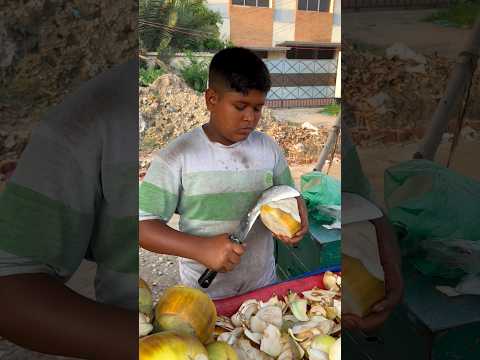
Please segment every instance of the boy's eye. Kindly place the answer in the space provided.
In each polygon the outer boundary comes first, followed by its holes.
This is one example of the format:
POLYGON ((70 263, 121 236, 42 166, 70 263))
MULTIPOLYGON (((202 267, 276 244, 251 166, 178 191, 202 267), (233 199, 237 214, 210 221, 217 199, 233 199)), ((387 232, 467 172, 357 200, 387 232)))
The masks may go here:
POLYGON ((242 111, 244 110, 246 106, 242 105, 234 105, 237 110, 242 111))
POLYGON ((259 112, 263 109, 260 107, 255 107, 254 110, 255 112, 259 112))

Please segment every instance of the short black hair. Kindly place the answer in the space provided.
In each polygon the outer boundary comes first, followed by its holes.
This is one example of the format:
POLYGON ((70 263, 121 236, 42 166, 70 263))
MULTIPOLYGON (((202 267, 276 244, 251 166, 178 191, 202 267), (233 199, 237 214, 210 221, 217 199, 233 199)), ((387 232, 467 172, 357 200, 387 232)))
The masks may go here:
POLYGON ((257 90, 267 94, 271 87, 271 81, 269 72, 264 62, 252 51, 241 47, 231 47, 219 51, 212 59, 209 69, 209 86, 216 90, 220 90, 224 89, 231 90, 246 94, 251 90, 257 90))

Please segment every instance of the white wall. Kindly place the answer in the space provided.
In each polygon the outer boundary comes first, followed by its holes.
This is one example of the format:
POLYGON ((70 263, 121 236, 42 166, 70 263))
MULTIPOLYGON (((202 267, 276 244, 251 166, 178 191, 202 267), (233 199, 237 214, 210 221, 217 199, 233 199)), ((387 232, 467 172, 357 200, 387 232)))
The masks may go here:
POLYGON ((341 41, 341 0, 334 0, 333 19, 333 25, 331 41, 335 43, 340 43, 341 41))
POLYGON ((285 41, 294 41, 295 29, 295 15, 297 3, 296 1, 282 0, 276 0, 275 4, 273 22, 273 31, 272 46, 285 41))
POLYGON ((229 0, 207 0, 207 7, 211 10, 220 13, 222 19, 222 23, 218 24, 220 33, 220 37, 224 40, 230 40, 230 27, 229 8, 229 4, 230 4, 229 0))

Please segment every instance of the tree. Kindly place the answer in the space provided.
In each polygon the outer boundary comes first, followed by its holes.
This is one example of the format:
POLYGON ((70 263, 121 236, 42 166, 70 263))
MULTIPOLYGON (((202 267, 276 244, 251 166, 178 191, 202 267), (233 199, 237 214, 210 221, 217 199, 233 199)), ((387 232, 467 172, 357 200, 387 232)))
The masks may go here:
POLYGON ((218 24, 221 20, 221 15, 207 8, 205 0, 140 0, 139 21, 140 19, 140 44, 142 48, 148 51, 157 51, 165 53, 182 50, 202 51, 203 50, 214 50, 223 48, 226 45, 220 40, 219 35, 218 24))

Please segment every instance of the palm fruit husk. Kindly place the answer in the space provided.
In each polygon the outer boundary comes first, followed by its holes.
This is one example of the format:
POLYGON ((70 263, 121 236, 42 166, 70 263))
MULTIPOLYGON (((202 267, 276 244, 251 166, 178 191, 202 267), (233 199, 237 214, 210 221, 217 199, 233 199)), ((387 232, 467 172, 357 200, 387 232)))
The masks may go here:
POLYGON ((146 282, 141 278, 139 278, 139 312, 143 313, 145 315, 150 318, 152 318, 153 312, 153 301, 152 294, 151 290, 146 282))

